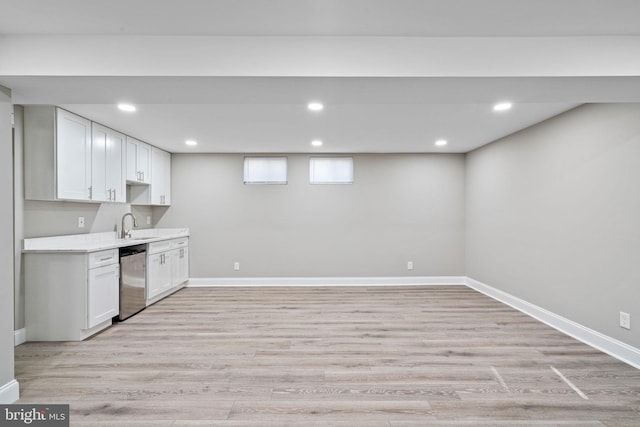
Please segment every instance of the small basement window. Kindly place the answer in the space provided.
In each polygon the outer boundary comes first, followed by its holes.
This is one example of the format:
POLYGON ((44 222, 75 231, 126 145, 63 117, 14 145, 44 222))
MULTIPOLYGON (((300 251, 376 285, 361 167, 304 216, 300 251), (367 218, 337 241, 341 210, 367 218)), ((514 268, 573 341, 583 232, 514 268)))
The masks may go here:
POLYGON ((354 179, 353 164, 353 157, 310 157, 309 179, 311 184, 352 184, 354 179))
POLYGON ((244 184, 287 184, 287 157, 244 157, 244 184))

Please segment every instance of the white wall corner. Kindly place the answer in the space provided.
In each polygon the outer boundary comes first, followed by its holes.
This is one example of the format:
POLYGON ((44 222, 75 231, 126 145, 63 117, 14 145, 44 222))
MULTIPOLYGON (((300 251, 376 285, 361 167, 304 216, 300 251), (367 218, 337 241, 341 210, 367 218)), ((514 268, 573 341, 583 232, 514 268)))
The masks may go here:
POLYGON ((414 277, 291 277, 269 278, 191 278, 188 283, 187 287, 214 287, 253 286, 257 287, 272 286, 320 286, 324 287, 329 286, 399 286, 408 285, 412 286, 427 285, 465 285, 466 276, 416 276, 414 277))
POLYGON ((17 346, 26 342, 26 330, 27 329, 24 328, 17 330, 14 331, 14 345, 17 346))
POLYGON ((640 349, 631 346, 627 344, 558 315, 545 309, 471 278, 466 277, 466 285, 496 300, 506 304, 552 327, 557 330, 582 342, 613 357, 640 370, 640 349))
POLYGON ((15 379, 1 386, 0 387, 0 404, 11 404, 15 402, 19 399, 19 383, 15 379))

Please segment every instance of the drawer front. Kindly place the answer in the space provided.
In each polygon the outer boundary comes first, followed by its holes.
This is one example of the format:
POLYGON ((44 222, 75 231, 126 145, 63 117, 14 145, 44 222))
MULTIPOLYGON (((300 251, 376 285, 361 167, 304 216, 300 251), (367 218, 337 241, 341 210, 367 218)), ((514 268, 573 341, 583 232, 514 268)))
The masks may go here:
POLYGON ((188 239, 186 236, 185 238, 181 238, 172 240, 171 243, 171 247, 172 249, 176 249, 188 246, 188 239))
POLYGON ((117 249, 111 249, 111 250, 89 253, 89 269, 113 264, 119 262, 119 257, 117 249))
POLYGON ((150 243, 148 245, 148 253, 151 254, 167 251, 171 249, 171 241, 169 240, 164 240, 166 241, 161 241, 150 243))

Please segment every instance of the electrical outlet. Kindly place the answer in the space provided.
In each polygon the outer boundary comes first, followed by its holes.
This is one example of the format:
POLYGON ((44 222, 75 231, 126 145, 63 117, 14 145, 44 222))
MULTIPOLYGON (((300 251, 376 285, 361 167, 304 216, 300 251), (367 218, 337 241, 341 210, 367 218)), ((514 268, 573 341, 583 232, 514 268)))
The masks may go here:
POLYGON ((151 216, 147 216, 146 220, 146 224, 149 225, 151 224, 151 216))
POLYGON ((630 323, 630 313, 620 312, 619 315, 619 321, 620 327, 631 330, 630 323))
POLYGON ((78 227, 80 228, 84 228, 85 226, 85 218, 83 217, 78 217, 78 227))
POLYGON ((234 262, 234 270, 238 271, 239 269, 240 271, 240 263, 238 262, 234 262))
POLYGON ((412 261, 408 261, 407 264, 407 269, 409 270, 413 270, 413 263, 412 261))

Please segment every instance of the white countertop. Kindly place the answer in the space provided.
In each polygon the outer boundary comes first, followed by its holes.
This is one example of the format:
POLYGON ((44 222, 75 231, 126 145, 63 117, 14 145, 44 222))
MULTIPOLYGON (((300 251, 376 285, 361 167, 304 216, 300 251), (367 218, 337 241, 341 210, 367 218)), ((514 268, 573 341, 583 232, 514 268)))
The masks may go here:
POLYGON ((168 228, 166 229, 149 229, 131 230, 132 238, 120 239, 116 232, 109 232, 47 237, 27 239, 23 239, 23 253, 50 252, 92 252, 111 249, 140 244, 152 243, 153 242, 190 236, 188 228, 168 228))

